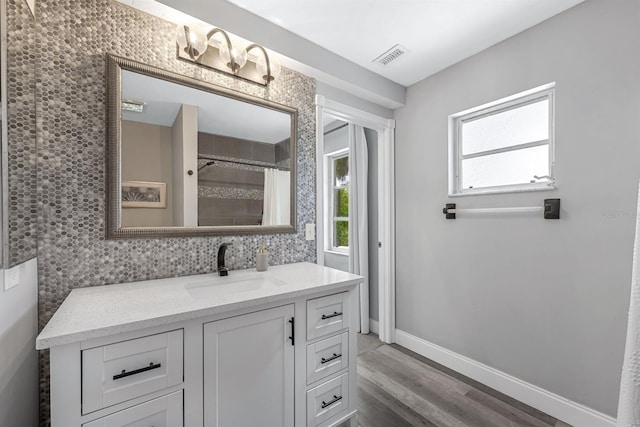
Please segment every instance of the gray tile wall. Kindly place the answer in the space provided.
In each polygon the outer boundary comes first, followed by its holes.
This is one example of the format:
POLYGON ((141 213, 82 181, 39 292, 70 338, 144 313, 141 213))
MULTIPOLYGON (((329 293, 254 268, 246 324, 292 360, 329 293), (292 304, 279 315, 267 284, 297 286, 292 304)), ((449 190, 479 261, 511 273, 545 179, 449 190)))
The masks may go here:
POLYGON ((220 135, 211 134, 200 132, 198 134, 198 153, 206 155, 222 156, 241 161, 246 160, 273 163, 275 162, 275 144, 264 143, 220 135))
MULTIPOLYGON (((219 161, 198 171, 198 208, 199 212, 198 217, 199 225, 215 226, 234 225, 261 225, 262 218, 264 194, 264 167, 219 161)), ((276 147, 281 144, 263 143, 219 135, 209 134, 200 132, 198 136, 198 153, 237 162, 262 162, 272 165, 276 164, 276 147)), ((200 160, 198 164, 206 164, 206 160, 200 160)))
MULTIPOLYGON (((263 241, 271 252, 270 261, 275 264, 315 260, 314 242, 304 240, 304 223, 315 222, 315 121, 314 106, 315 84, 312 79, 285 69, 279 79, 267 88, 243 81, 175 59, 174 25, 108 0, 49 0, 38 2, 37 43, 34 53, 38 59, 37 88, 38 146, 38 258, 40 327, 44 326, 67 295, 73 288, 209 272, 215 269, 215 250, 222 241, 231 241, 235 244, 227 254, 231 269, 254 267, 256 250, 263 241), (299 111, 297 154, 297 188, 298 230, 296 234, 263 236, 142 239, 132 240, 105 240, 105 53, 128 57, 148 64, 294 107, 299 111)), ((41 358, 41 424, 48 423, 48 355, 44 352, 41 358)))
POLYGON ((289 159, 290 155, 289 151, 290 147, 290 142, 289 137, 275 145, 275 163, 281 164, 289 159))

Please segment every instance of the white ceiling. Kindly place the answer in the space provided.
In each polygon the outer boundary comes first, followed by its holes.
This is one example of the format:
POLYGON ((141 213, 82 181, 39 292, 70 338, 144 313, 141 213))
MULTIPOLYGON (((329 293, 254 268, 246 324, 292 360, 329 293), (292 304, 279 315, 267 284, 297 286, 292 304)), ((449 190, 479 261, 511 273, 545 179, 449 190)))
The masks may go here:
POLYGON ((198 132, 229 136, 237 138, 266 143, 275 144, 289 137, 291 128, 290 115, 285 113, 185 86, 124 70, 122 74, 122 99, 140 101, 145 103, 143 114, 123 111, 122 119, 171 127, 182 104, 198 106, 198 132))
POLYGON ((409 86, 435 73, 545 20, 583 1, 579 0, 268 0, 226 0, 353 62, 404 86, 409 86), (386 66, 371 61, 396 44, 407 47, 409 52, 386 66))

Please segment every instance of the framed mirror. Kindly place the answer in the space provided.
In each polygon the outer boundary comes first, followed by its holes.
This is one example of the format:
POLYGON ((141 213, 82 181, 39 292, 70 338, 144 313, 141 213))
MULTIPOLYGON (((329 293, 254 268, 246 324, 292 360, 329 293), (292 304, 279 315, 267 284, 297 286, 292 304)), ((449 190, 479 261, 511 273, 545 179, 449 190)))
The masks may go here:
POLYGON ((107 118, 107 238, 295 233, 296 215, 296 141, 297 113, 296 109, 119 57, 107 55, 107 118))

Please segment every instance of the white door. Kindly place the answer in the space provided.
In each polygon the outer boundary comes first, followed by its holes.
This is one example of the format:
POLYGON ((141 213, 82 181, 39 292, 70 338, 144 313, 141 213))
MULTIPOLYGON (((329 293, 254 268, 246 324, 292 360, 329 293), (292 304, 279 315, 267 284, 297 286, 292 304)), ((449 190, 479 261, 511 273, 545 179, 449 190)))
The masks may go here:
POLYGON ((294 304, 204 324, 204 427, 294 427, 294 363, 293 328, 294 304))

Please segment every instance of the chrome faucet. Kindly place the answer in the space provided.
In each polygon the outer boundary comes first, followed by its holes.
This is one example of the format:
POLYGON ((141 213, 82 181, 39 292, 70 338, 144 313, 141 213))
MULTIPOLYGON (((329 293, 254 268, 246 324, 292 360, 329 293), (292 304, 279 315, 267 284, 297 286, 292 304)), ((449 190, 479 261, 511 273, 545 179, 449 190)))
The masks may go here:
POLYGON ((221 244, 218 250, 217 263, 217 268, 219 276, 228 276, 228 269, 225 265, 225 254, 227 249, 229 245, 233 245, 229 241, 221 244))

